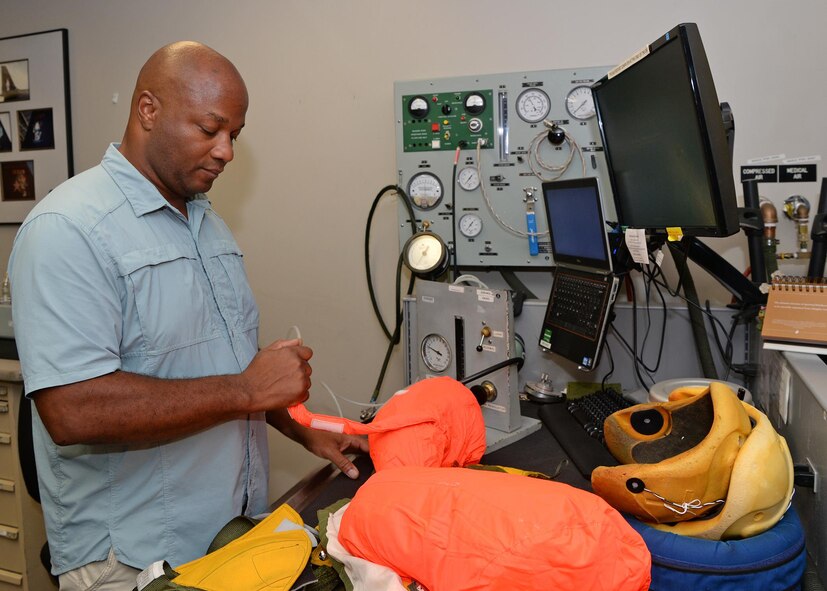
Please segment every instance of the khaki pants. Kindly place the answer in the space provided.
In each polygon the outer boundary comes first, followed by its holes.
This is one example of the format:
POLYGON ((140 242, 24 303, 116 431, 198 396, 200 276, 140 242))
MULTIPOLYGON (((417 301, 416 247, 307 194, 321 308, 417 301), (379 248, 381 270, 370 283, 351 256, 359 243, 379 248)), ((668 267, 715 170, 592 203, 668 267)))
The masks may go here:
POLYGON ((59 576, 60 591, 132 591, 136 584, 136 577, 141 571, 118 562, 113 550, 110 550, 107 560, 90 563, 59 576))

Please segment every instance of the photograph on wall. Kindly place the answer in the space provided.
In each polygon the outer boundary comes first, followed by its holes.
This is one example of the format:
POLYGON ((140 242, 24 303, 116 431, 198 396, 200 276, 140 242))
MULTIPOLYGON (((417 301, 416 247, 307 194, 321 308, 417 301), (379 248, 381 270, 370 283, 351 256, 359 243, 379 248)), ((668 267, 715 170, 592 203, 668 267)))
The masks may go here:
POLYGON ((74 175, 69 77, 68 30, 55 29, 0 38, 0 173, 0 224, 21 224, 33 207, 53 189, 74 175))
POLYGON ((16 60, 18 61, 0 62, 0 102, 22 101, 30 99, 28 60, 16 60))
POLYGON ((0 112, 0 152, 8 152, 12 151, 11 130, 11 116, 9 112, 0 112))
POLYGON ((48 149, 54 149, 55 145, 54 141, 53 120, 52 109, 48 108, 43 109, 27 110, 22 110, 18 111, 18 128, 20 147, 21 151, 29 150, 48 149))
POLYGON ((18 161, 4 162, 0 163, 0 172, 2 175, 2 202, 35 201, 35 190, 34 163, 31 159, 27 161, 18 161))

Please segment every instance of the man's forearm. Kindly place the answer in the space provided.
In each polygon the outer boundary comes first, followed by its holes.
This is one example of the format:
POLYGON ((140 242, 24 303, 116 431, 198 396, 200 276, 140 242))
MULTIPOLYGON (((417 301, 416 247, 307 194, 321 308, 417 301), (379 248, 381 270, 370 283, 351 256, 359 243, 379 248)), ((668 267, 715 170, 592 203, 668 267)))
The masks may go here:
POLYGON ((117 443, 149 443, 174 439, 191 434, 219 423, 244 416, 250 412, 250 400, 241 375, 214 376, 190 379, 162 379, 119 371, 93 379, 35 392, 33 397, 39 414, 54 441, 59 445, 117 443))

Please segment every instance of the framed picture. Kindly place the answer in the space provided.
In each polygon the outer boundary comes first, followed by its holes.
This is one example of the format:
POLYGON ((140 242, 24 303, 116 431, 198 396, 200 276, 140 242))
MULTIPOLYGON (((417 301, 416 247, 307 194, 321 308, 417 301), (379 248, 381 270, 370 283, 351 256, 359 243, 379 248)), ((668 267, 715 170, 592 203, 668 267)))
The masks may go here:
POLYGON ((20 224, 34 205, 54 188, 74 174, 72 150, 68 55, 68 32, 65 28, 0 39, 0 224, 20 224))

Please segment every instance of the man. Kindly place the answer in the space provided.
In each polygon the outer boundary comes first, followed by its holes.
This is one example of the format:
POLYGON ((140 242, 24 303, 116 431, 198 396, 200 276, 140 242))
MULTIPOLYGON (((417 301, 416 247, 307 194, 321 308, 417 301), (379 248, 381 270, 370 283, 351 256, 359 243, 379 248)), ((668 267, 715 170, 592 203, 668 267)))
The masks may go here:
POLYGON ((265 421, 356 478, 357 470, 342 453, 368 449, 363 439, 305 429, 290 420, 285 408, 308 399, 311 350, 297 340, 276 342, 258 351, 258 314, 235 240, 203 195, 233 157, 233 145, 244 125, 249 98, 242 77, 227 59, 202 44, 181 41, 158 50, 139 73, 123 143, 110 146, 101 164, 67 181, 36 206, 20 228, 10 260, 14 320, 26 392, 34 401, 34 434, 38 472, 53 567, 63 589, 132 589, 137 572, 159 558, 178 565, 203 554, 215 533, 237 513, 256 514, 267 509, 267 450, 265 421))

